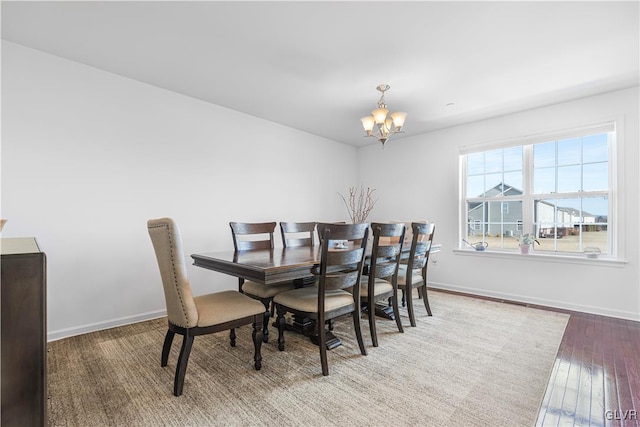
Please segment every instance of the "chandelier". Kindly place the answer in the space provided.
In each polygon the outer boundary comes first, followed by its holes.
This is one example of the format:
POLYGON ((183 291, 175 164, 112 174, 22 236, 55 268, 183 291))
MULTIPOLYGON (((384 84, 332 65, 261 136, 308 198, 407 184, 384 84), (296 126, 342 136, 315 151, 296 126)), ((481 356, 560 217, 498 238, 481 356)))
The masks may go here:
POLYGON ((385 91, 389 90, 390 86, 386 84, 382 84, 376 87, 382 94, 378 103, 378 108, 372 111, 372 116, 368 116, 361 118, 362 125, 366 133, 365 137, 375 137, 381 142, 383 149, 385 144, 392 134, 400 133, 404 124, 407 112, 396 112, 392 113, 387 117, 389 111, 384 98, 385 91))

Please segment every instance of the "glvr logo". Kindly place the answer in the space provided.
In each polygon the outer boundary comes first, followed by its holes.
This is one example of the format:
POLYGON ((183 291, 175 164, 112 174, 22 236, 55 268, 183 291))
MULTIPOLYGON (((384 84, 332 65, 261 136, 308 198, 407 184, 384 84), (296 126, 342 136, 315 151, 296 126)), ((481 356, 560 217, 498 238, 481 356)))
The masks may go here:
POLYGON ((608 420, 637 420, 637 410, 627 410, 623 411, 619 410, 607 410, 605 413, 605 418, 608 420))

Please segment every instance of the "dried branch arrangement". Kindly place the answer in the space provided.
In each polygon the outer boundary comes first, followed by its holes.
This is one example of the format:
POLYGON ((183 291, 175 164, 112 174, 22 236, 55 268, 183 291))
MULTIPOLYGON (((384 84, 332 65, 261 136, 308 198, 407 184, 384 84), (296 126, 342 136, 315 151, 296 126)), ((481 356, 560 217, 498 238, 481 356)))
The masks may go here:
POLYGON ((373 198, 373 194, 375 190, 368 187, 366 189, 362 186, 358 187, 350 187, 348 201, 342 194, 338 193, 343 201, 353 224, 362 223, 364 222, 375 205, 378 200, 373 198))

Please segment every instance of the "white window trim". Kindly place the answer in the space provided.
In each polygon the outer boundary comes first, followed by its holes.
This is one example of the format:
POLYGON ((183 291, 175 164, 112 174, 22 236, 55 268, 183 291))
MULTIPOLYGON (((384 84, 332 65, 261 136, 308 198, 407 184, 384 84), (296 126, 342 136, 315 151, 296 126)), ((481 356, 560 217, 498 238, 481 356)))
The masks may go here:
MULTIPOLYGON (((582 254, 565 252, 524 255, 505 249, 479 252, 467 248, 461 243, 454 253, 459 254, 485 256, 493 252, 500 256, 531 257, 544 260, 555 259, 561 260, 572 259, 582 262, 603 265, 607 262, 619 265, 626 263, 626 242, 624 234, 626 227, 625 217, 620 213, 625 212, 624 198, 617 197, 624 189, 624 140, 624 116, 620 115, 584 124, 577 124, 572 127, 477 144, 462 146, 459 151, 459 242, 466 237, 466 203, 475 199, 462 197, 466 192, 467 154, 522 145, 525 150, 532 150, 533 144, 575 137, 593 133, 613 131, 614 138, 609 145, 609 190, 604 192, 608 195, 610 206, 610 218, 608 218, 609 238, 609 254, 602 255, 597 259, 586 259, 582 254)), ((533 209, 528 209, 524 206, 533 206, 534 198, 531 178, 533 155, 524 155, 524 167, 523 186, 527 190, 523 196, 505 196, 500 200, 517 199, 523 200, 523 233, 533 233, 533 209)), ((561 194, 554 193, 551 197, 561 197, 561 194)))
POLYGON ((594 124, 575 125, 569 128, 548 131, 516 137, 470 145, 460 147, 459 154, 462 155, 477 152, 489 151, 495 149, 539 143, 581 136, 585 134, 592 133, 608 132, 612 130, 619 132, 622 127, 623 116, 614 118, 604 119, 594 124))
POLYGON ((462 248, 453 250, 454 255, 475 256, 489 258, 512 259, 524 260, 535 262, 550 262, 593 265, 605 267, 623 267, 628 263, 627 259, 604 257, 604 256, 594 259, 587 258, 583 256, 572 255, 567 253, 562 252, 557 254, 550 254, 546 252, 542 253, 534 251, 526 255, 521 254, 517 252, 506 250, 494 250, 476 251, 472 249, 467 249, 462 248))

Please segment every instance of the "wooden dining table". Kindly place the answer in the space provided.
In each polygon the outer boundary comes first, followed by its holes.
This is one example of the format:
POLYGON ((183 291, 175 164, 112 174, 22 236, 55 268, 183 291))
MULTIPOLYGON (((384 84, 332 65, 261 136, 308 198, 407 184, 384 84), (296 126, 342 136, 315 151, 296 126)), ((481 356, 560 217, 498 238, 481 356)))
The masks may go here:
MULTIPOLYGON (((312 268, 320 264, 321 246, 292 247, 241 251, 226 251, 196 254, 191 255, 196 266, 263 284, 267 286, 285 281, 292 281, 296 287, 308 286, 314 283, 312 268)), ((312 341, 317 344, 318 340, 314 322, 310 319, 294 316, 292 322, 287 325, 287 329, 309 336, 312 341)), ((333 349, 341 344, 341 340, 328 330, 327 335, 327 349, 333 349)))
POLYGON ((312 247, 294 247, 240 251, 226 251, 196 254, 191 255, 196 266, 267 285, 273 284, 285 281, 308 278, 312 276, 312 268, 320 263, 320 246, 312 247))
MULTIPOLYGON (((312 268, 320 264, 320 246, 307 247, 292 247, 258 250, 236 251, 224 251, 192 254, 193 264, 196 266, 252 281, 268 285, 290 280, 303 280, 312 276, 312 268)), ((430 253, 437 253, 440 249, 441 245, 433 244, 430 253)), ((403 250, 409 251, 410 245, 405 244, 403 250)))
MULTIPOLYGON (((257 250, 235 251, 224 251, 192 254, 193 265, 236 277, 260 283, 267 286, 285 281, 292 281, 298 286, 303 286, 313 283, 313 269, 320 264, 321 247, 317 246, 307 247, 287 247, 257 250)), ((301 333, 310 334, 311 325, 306 319, 295 319, 291 329, 301 333)), ((376 313, 381 316, 393 319, 389 308, 376 305, 376 313)), ((340 344, 340 340, 332 334, 328 334, 332 337, 328 341, 328 348, 334 348, 340 344)), ((433 244, 431 253, 439 252, 441 245, 433 244)), ((405 244, 403 250, 409 251, 410 245, 405 244)), ((311 334, 312 341, 316 341, 311 334)))

